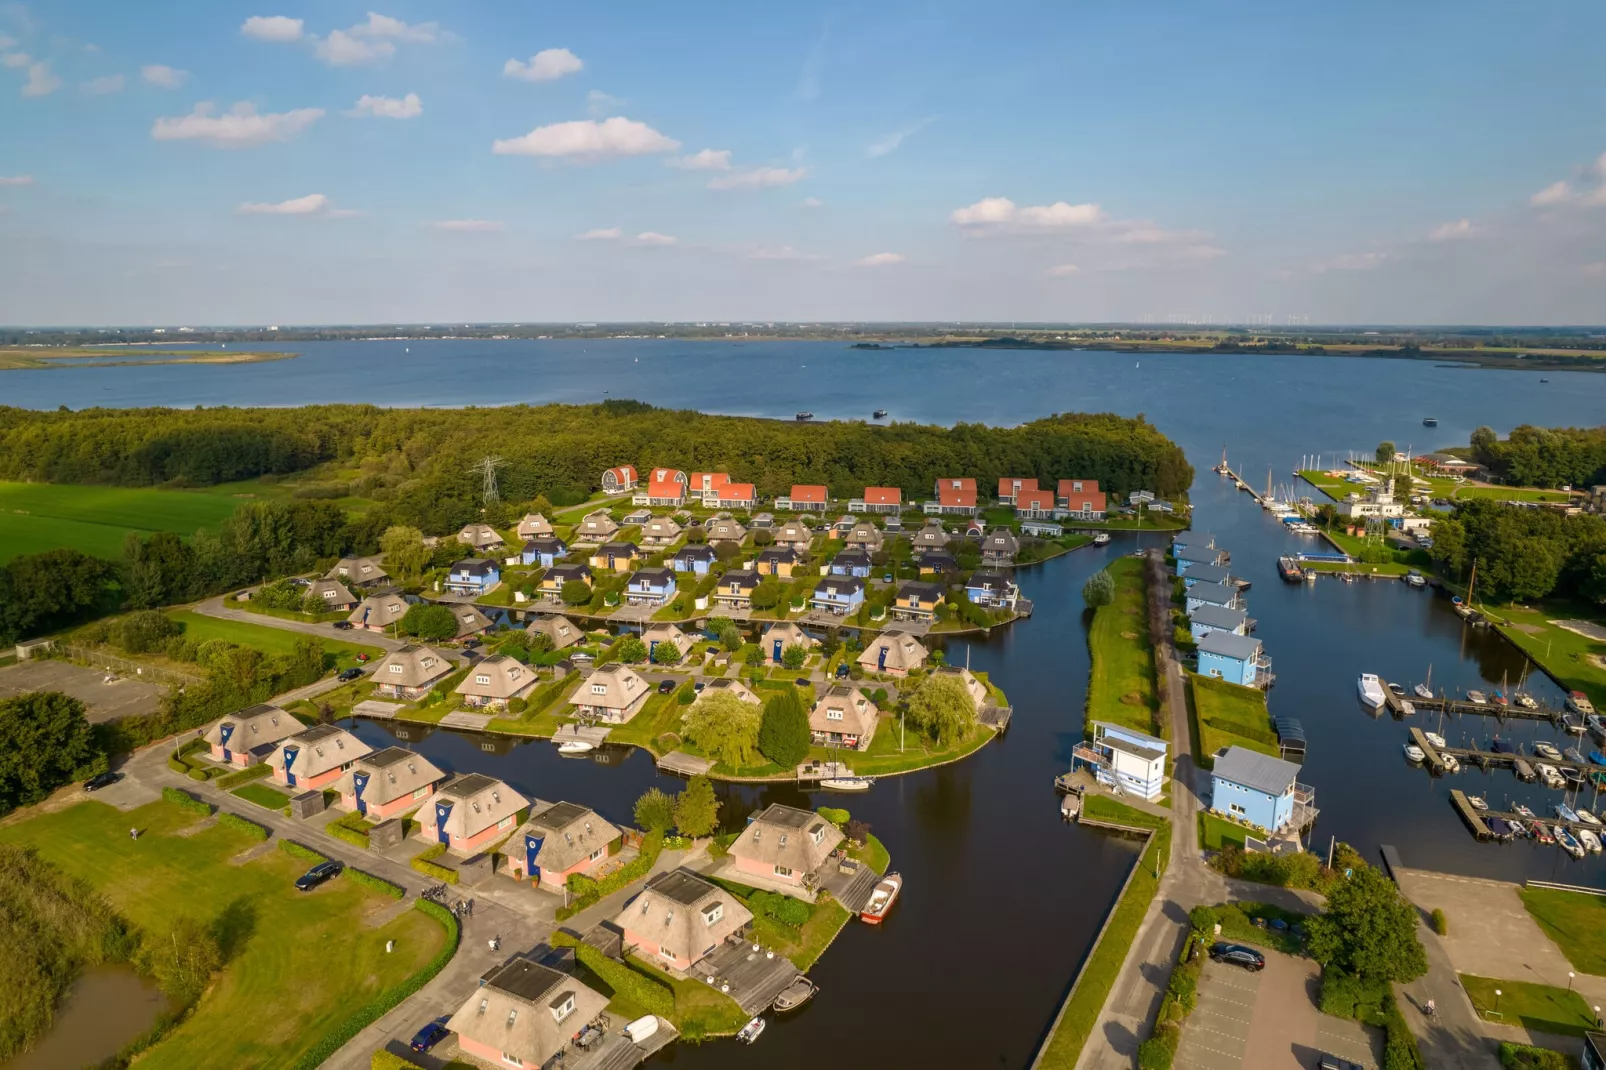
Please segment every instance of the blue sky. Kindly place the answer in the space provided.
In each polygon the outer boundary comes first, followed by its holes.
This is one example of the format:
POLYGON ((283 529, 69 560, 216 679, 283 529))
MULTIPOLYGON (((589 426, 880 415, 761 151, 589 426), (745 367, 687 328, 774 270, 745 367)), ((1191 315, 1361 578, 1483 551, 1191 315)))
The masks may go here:
POLYGON ((223 0, 0 2, 0 322, 29 324, 814 319, 1077 321, 1270 318, 1270 322, 1606 323, 1606 94, 1598 75, 1603 4, 1353 3, 1340 5, 945 2, 850 4, 392 2, 241 5, 223 0))

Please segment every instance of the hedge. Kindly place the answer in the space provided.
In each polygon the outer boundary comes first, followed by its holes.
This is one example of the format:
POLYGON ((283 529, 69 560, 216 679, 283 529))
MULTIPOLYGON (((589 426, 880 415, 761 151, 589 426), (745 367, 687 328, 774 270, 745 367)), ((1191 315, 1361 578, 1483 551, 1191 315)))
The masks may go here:
POLYGON ((568 906, 559 908, 555 920, 564 920, 585 909, 607 895, 620 890, 649 873, 663 848, 664 834, 660 831, 653 831, 644 836, 638 858, 598 881, 582 874, 570 875, 570 890, 578 895, 568 906))
POLYGON ((268 776, 271 772, 271 766, 265 763, 261 763, 245 769, 223 775, 217 781, 219 787, 228 790, 254 780, 268 776))
POLYGON ((563 930, 558 930, 550 940, 556 946, 569 946, 573 948, 579 961, 604 981, 616 993, 634 1002, 649 1012, 671 1021, 675 1020, 675 999, 673 990, 657 979, 603 954, 599 949, 579 941, 563 930))
POLYGON ((370 1070, 423 1070, 420 1066, 413 1062, 385 1049, 381 1049, 374 1052, 371 1058, 370 1070))
POLYGON ((405 894, 404 888, 385 879, 357 869, 347 867, 343 871, 343 875, 349 878, 355 884, 381 893, 393 899, 399 900, 403 898, 405 894))
POLYGON ((181 790, 170 787, 163 787, 162 792, 163 799, 178 806, 184 810, 204 817, 211 815, 212 809, 210 805, 196 798, 181 790))
POLYGON ((1512 1042, 1502 1042, 1499 1051, 1500 1065, 1507 1070, 1572 1070, 1579 1065, 1574 1058, 1561 1052, 1512 1042))
POLYGON ((342 841, 365 850, 370 846, 369 833, 364 829, 355 827, 358 822, 367 823, 361 814, 353 812, 325 825, 325 830, 327 834, 342 841))
POLYGON ((294 1064, 293 1070, 314 1070, 366 1027, 418 991, 441 971, 455 954, 461 935, 457 920, 447 909, 429 900, 417 899, 413 906, 440 924, 447 933, 447 943, 436 956, 403 982, 380 993, 320 1040, 294 1064))
POLYGON ((266 841, 270 834, 268 829, 231 812, 220 811, 218 815, 218 823, 242 832, 259 841, 266 841))
POLYGON ((190 771, 190 767, 174 755, 170 755, 166 760, 166 764, 170 770, 180 775, 187 775, 190 771))
POLYGON ((202 782, 206 782, 210 779, 207 770, 199 768, 191 768, 187 770, 186 774, 189 779, 202 782))
POLYGON ((446 850, 446 845, 437 843, 433 845, 411 858, 409 864, 416 871, 437 880, 450 884, 458 883, 459 875, 456 869, 436 864, 432 860, 444 854, 446 850))
POLYGON ((278 848, 295 858, 314 863, 320 863, 328 860, 326 856, 304 845, 288 839, 278 839, 278 848))

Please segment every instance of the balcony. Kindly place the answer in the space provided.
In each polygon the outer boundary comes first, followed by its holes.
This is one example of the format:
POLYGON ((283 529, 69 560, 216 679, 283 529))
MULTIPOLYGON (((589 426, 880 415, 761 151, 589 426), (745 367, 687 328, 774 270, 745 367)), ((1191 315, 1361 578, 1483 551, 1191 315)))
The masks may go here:
POLYGON ((1095 767, 1102 768, 1107 767, 1111 761, 1109 755, 1084 742, 1074 746, 1072 754, 1073 760, 1073 767, 1076 761, 1085 762, 1095 767))

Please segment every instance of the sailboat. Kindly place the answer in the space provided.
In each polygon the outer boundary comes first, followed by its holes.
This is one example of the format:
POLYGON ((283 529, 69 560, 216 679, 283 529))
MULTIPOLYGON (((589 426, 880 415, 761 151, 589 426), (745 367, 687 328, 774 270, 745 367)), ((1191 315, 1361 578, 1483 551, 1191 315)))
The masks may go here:
POLYGON ((1467 598, 1464 602, 1459 596, 1453 596, 1452 601, 1455 611, 1464 618, 1469 617, 1472 612, 1471 602, 1476 578, 1476 562, 1474 562, 1469 579, 1467 598))
POLYGON ((1425 681, 1416 685, 1413 689, 1418 698, 1425 699, 1432 699, 1433 695, 1431 684, 1431 679, 1432 665, 1430 664, 1425 681))

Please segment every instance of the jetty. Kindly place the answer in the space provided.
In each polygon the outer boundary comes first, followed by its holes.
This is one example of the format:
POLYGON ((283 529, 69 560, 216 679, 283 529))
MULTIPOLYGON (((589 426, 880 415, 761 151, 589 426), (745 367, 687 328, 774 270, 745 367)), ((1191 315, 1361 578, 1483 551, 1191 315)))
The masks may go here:
POLYGON ((1541 707, 1530 709, 1515 705, 1503 705, 1489 702, 1477 703, 1464 699, 1454 699, 1442 694, 1429 700, 1410 695, 1396 695, 1389 689, 1388 682, 1380 678, 1379 683, 1384 688, 1385 706, 1394 717, 1404 716, 1401 701, 1409 701, 1417 713, 1445 713, 1455 716, 1468 715, 1491 716, 1504 720, 1546 721, 1556 727, 1562 727, 1563 711, 1541 707))
POLYGON ((1423 751, 1424 761, 1433 771, 1442 773, 1446 769, 1442 756, 1449 755, 1464 763, 1470 762, 1486 771, 1492 768, 1515 768, 1520 761, 1528 765, 1545 764, 1560 770, 1572 770, 1597 783, 1596 777, 1606 778, 1606 767, 1586 762, 1578 762, 1564 757, 1558 759, 1540 758, 1520 752, 1494 751, 1452 746, 1435 747, 1429 742, 1421 729, 1413 727, 1409 730, 1412 742, 1423 751))
POLYGON ((1605 830, 1602 826, 1583 821, 1568 820, 1552 814, 1530 816, 1494 809, 1480 811, 1473 807, 1465 793, 1454 789, 1451 793, 1451 802, 1476 839, 1483 841, 1503 839, 1488 826, 1489 819, 1499 818, 1513 824, 1519 824, 1526 830, 1535 820, 1548 828, 1561 827, 1573 832, 1590 831, 1599 837, 1605 830))
POLYGON ((1236 484, 1239 489, 1249 493, 1258 505, 1264 506, 1267 498, 1255 490, 1253 486, 1234 471, 1223 461, 1222 465, 1218 466, 1218 471, 1236 484))
POLYGON ((656 763, 658 769, 664 772, 689 778, 706 775, 717 764, 711 760, 699 757, 680 751, 673 751, 659 758, 656 763))

